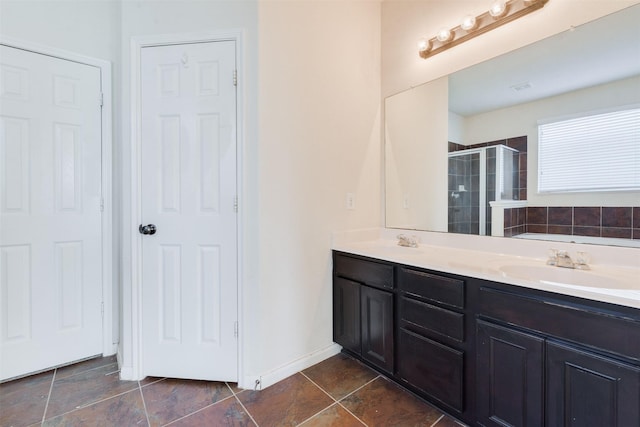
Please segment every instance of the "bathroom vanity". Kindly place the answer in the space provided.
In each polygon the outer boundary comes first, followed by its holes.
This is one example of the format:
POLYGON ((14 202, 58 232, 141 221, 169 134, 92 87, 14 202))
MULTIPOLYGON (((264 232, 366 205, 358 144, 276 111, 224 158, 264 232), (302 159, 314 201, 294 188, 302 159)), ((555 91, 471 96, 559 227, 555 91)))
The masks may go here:
MULTIPOLYGON (((634 306, 605 302, 564 293, 513 284, 513 274, 504 280, 487 280, 495 272, 496 279, 507 259, 455 261, 442 270, 422 267, 421 261, 432 256, 444 260, 457 258, 443 256, 441 251, 386 246, 371 252, 374 256, 366 256, 342 249, 333 251, 333 298, 334 340, 348 352, 408 389, 470 425, 499 426, 511 425, 584 426, 640 426, 640 309, 634 306), (478 266, 474 276, 453 273, 456 263, 478 266)), ((606 280, 604 275, 585 275, 570 275, 578 280, 606 280)), ((519 267, 537 269, 518 259, 519 267)), ((640 291, 640 286, 630 291, 631 298, 640 291)), ((557 268, 541 264, 540 271, 557 268)), ((623 286, 624 279, 615 285, 623 286)))

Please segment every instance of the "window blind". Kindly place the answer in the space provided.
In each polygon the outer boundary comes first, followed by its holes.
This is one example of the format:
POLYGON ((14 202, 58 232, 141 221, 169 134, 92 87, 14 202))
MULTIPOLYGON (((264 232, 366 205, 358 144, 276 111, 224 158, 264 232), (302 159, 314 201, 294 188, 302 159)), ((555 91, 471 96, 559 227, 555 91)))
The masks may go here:
POLYGON ((538 192, 616 191, 640 189, 640 108, 626 110, 588 116, 538 125, 538 192))

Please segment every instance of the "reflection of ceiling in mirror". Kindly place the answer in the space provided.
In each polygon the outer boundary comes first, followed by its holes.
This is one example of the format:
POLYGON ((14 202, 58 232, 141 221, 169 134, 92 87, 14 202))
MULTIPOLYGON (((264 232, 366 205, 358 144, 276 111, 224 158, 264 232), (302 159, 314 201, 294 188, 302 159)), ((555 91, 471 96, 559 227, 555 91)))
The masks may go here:
POLYGON ((457 72, 449 76, 449 110, 462 116, 468 116, 556 95, 629 77, 640 74, 640 4, 586 24, 493 59, 457 72))

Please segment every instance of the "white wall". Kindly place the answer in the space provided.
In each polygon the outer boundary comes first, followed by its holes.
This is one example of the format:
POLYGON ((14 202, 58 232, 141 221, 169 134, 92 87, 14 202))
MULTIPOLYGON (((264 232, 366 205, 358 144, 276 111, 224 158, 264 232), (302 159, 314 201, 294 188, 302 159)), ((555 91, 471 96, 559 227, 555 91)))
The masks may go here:
POLYGON ((386 97, 399 92, 534 42, 639 2, 635 0, 550 0, 543 8, 515 21, 425 60, 419 57, 416 44, 421 37, 432 38, 441 27, 454 28, 466 14, 477 15, 488 10, 492 1, 464 0, 385 0, 382 5, 382 95, 386 97))
POLYGON ((39 2, 1 0, 0 33, 112 61, 114 65, 115 107, 114 152, 114 195, 119 204, 116 211, 116 260, 120 260, 117 288, 122 285, 123 295, 121 307, 122 329, 120 352, 124 370, 131 370, 134 364, 131 301, 129 221, 130 217, 130 37, 236 29, 244 29, 244 67, 241 77, 244 89, 243 197, 240 204, 244 251, 241 255, 244 299, 240 321, 244 354, 243 363, 245 378, 269 375, 272 381, 287 371, 286 367, 332 345, 330 241, 332 231, 379 226, 381 222, 380 67, 380 4, 376 1, 225 1, 221 0, 123 1, 52 0, 39 2), (345 193, 355 194, 356 210, 345 209, 345 193))
POLYGON ((260 1, 259 25, 260 55, 259 105, 260 259, 260 279, 259 316, 261 341, 255 357, 260 360, 260 371, 267 372, 332 344, 331 232, 338 230, 380 226, 381 168, 380 118, 380 6, 376 1, 260 1), (356 210, 345 210, 346 192, 355 194, 356 210))
POLYGON ((610 83, 515 106, 464 118, 464 144, 466 145, 526 135, 528 140, 527 161, 527 196, 528 206, 637 206, 640 199, 640 191, 581 193, 547 194, 537 194, 537 181, 538 121, 580 113, 585 113, 615 107, 640 103, 640 76, 610 83))
POLYGON ((97 0, 93 1, 79 0, 54 1, 49 0, 0 0, 0 34, 48 46, 67 50, 74 53, 116 62, 119 58, 119 16, 120 6, 118 2, 97 0))
POLYGON ((448 78, 445 77, 385 99, 385 176, 386 214, 385 221, 387 227, 440 231, 447 231, 448 227, 447 209, 434 209, 434 206, 448 206, 448 164, 446 160, 439 162, 432 159, 446 159, 448 146, 448 78))

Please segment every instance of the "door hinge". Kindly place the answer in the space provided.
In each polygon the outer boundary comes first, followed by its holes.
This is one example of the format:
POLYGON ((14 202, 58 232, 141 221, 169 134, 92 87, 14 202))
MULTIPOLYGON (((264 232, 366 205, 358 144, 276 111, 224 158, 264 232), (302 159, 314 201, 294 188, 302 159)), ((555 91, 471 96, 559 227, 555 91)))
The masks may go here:
POLYGON ((101 91, 99 99, 99 106, 102 107, 103 107, 104 103, 104 95, 101 91))
POLYGON ((233 73, 233 85, 236 86, 237 86, 238 77, 237 74, 237 70, 234 70, 233 73))
POLYGON ((236 320, 234 323, 234 337, 238 338, 238 323, 236 320))
POLYGON ((101 317, 104 318, 104 302, 101 302, 101 317))
POLYGON ((104 199, 102 198, 100 198, 100 212, 104 212, 104 199))
POLYGON ((236 196, 234 197, 234 201, 233 208, 235 213, 239 212, 238 211, 238 197, 236 196))

